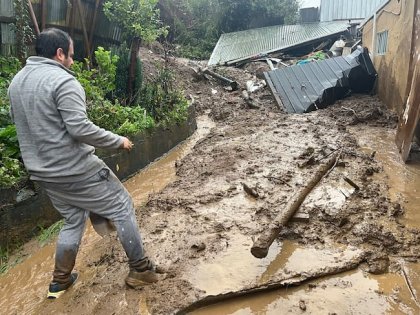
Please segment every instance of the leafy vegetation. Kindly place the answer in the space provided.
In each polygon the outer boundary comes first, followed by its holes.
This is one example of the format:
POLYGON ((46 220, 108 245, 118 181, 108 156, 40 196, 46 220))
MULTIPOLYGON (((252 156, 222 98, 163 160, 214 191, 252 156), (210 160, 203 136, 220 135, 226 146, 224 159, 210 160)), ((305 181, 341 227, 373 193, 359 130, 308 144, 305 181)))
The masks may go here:
POLYGON ((39 227, 41 231, 39 237, 38 235, 38 240, 41 246, 43 246, 49 242, 55 237, 57 236, 64 224, 64 220, 61 220, 56 222, 47 228, 45 230, 43 227, 39 227))
POLYGON ((175 12, 173 17, 166 17, 166 21, 171 25, 171 35, 175 43, 180 45, 178 52, 183 56, 190 58, 208 58, 216 43, 221 34, 224 33, 244 30, 253 28, 284 24, 292 24, 296 22, 299 5, 297 0, 211 0, 161 0, 162 4, 168 12, 175 12))
MULTIPOLYGON (((187 117, 188 103, 182 93, 173 88, 174 77, 167 64, 159 70, 156 78, 143 86, 141 74, 141 62, 137 73, 139 86, 136 86, 135 103, 130 106, 123 106, 128 103, 124 88, 120 83, 124 78, 127 83, 127 58, 128 52, 127 48, 119 50, 125 55, 125 60, 99 46, 95 53, 95 67, 88 68, 89 61, 75 63, 72 69, 86 92, 88 117, 96 124, 101 127, 121 135, 132 135, 156 126, 184 121, 187 117)), ((17 185, 21 180, 26 178, 26 172, 22 162, 15 128, 9 116, 9 104, 7 98, 7 89, 14 74, 20 69, 21 65, 17 59, 0 57, 0 175, 0 187, 6 188, 17 185)))
POLYGON ((158 0, 108 0, 103 4, 104 12, 108 19, 118 24, 121 28, 127 40, 130 40, 135 37, 141 38, 144 42, 151 42, 160 36, 167 34, 167 28, 162 25, 159 18, 159 11, 156 7, 158 0))
POLYGON ((20 158, 20 152, 15 127, 12 123, 9 113, 9 103, 7 97, 7 89, 13 76, 17 73, 21 66, 19 61, 15 58, 0 57, 0 187, 8 188, 15 185, 25 177, 26 173, 20 158))

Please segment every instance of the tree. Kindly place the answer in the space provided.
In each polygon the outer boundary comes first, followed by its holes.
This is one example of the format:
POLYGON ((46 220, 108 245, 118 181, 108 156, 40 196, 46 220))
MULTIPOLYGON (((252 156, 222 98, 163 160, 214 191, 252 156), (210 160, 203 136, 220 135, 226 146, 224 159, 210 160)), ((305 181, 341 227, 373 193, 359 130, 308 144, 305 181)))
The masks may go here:
POLYGON ((158 0, 107 0, 104 4, 104 12, 107 17, 121 28, 125 39, 129 44, 131 41, 128 89, 129 96, 132 100, 134 93, 136 65, 137 63, 137 56, 139 52, 140 44, 141 40, 145 42, 151 42, 157 39, 159 36, 167 34, 167 28, 162 26, 159 16, 159 11, 156 7, 158 0))
POLYGON ((183 14, 174 20, 171 26, 174 33, 173 37, 175 41, 187 47, 186 52, 196 51, 198 56, 203 57, 202 51, 206 51, 208 55, 222 33, 238 31, 254 28, 274 25, 289 24, 296 23, 299 4, 297 0, 178 0, 174 1, 166 0, 161 0, 160 5, 165 7, 178 6, 180 10, 167 9, 168 12, 179 11, 183 14))

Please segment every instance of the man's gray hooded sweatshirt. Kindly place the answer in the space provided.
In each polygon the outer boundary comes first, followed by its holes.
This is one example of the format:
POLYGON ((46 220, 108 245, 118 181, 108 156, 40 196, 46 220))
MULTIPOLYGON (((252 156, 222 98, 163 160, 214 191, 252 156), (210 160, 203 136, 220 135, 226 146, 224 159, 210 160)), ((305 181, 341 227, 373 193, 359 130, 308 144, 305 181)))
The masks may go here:
POLYGON ((88 120, 86 111, 85 94, 84 90, 71 71, 54 60, 41 57, 29 57, 25 66, 13 79, 8 91, 11 107, 11 117, 16 125, 19 143, 24 163, 32 179, 49 182, 77 182, 88 178, 104 167, 104 163, 94 154, 94 147, 113 149, 119 148, 123 142, 123 138, 99 127, 88 120))

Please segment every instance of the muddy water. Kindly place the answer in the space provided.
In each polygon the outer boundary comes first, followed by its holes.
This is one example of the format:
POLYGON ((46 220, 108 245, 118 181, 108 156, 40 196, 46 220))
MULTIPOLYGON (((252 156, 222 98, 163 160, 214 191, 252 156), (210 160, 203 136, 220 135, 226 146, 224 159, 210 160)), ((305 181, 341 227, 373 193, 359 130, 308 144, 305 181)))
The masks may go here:
MULTIPOLYGON (((404 277, 398 274, 368 275, 359 269, 335 276, 322 278, 295 288, 291 288, 235 299, 198 310, 192 313, 196 315, 227 314, 243 315, 270 314, 334 314, 420 314, 420 310, 413 298, 404 277)), ((256 277, 259 283, 266 281, 278 271, 305 271, 329 264, 338 259, 333 254, 335 250, 349 251, 338 246, 327 248, 307 248, 292 242, 284 242, 284 244, 276 244, 277 257, 272 255, 259 263, 252 262, 253 258, 247 252, 234 249, 210 265, 200 265, 194 277, 189 280, 195 280, 199 287, 211 294, 224 293, 229 285, 219 279, 228 278, 231 290, 244 284, 242 269, 246 266, 251 270, 251 277, 256 277), (237 262, 239 271, 235 270, 227 261, 237 262), (201 270, 206 270, 208 275, 199 277, 201 270)), ((404 202, 405 214, 402 221, 409 226, 420 228, 420 198, 419 194, 420 180, 420 161, 402 164, 394 143, 394 133, 387 130, 363 127, 366 129, 353 130, 363 150, 368 153, 376 152, 376 158, 382 162, 387 177, 379 174, 377 180, 387 180, 390 188, 389 192, 391 200, 404 202)), ((351 190, 344 182, 332 187, 324 185, 315 189, 304 203, 310 205, 326 206, 319 201, 318 195, 329 195, 328 202, 331 209, 339 209, 346 199, 345 195, 351 194, 351 190)), ((409 282, 418 300, 420 296, 420 263, 402 263, 409 282)), ((245 247, 245 242, 240 243, 245 247)))
POLYGON ((405 210, 404 218, 401 221, 405 224, 412 227, 420 228, 420 160, 417 155, 417 160, 413 160, 406 164, 402 163, 394 141, 395 136, 395 132, 379 128, 374 129, 370 128, 368 133, 363 130, 353 130, 353 133, 357 135, 360 146, 367 152, 371 152, 376 151, 376 158, 382 162, 385 172, 388 177, 388 182, 390 189, 390 198, 395 201, 403 202, 405 210), (366 134, 370 135, 367 138, 366 134))
MULTIPOLYGON (((0 314, 31 314, 42 308, 42 304, 50 302, 45 299, 46 293, 54 263, 54 254, 55 250, 54 241, 41 249, 35 240, 26 247, 33 247, 29 257, 23 262, 10 269, 6 275, 0 277, 0 314)), ((161 158, 124 183, 126 187, 132 195, 135 205, 138 206, 146 201, 150 193, 156 192, 162 189, 175 178, 175 161, 186 155, 197 142, 199 140, 209 133, 214 124, 207 116, 202 116, 197 119, 198 128, 194 135, 161 158)), ((82 283, 88 281, 89 275, 88 268, 84 262, 89 252, 93 250, 97 243, 102 240, 93 230, 89 225, 83 238, 75 269, 80 271, 82 283)))

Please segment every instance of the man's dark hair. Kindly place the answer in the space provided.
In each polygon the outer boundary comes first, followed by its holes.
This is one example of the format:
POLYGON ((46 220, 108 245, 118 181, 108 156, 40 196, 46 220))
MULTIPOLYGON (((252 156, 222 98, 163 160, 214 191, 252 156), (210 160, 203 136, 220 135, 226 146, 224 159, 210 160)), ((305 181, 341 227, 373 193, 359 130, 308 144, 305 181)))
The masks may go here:
POLYGON ((36 41, 35 49, 38 56, 44 57, 52 59, 56 54, 57 49, 61 48, 65 56, 68 57, 69 47, 72 40, 68 33, 56 28, 48 28, 41 32, 36 41))

